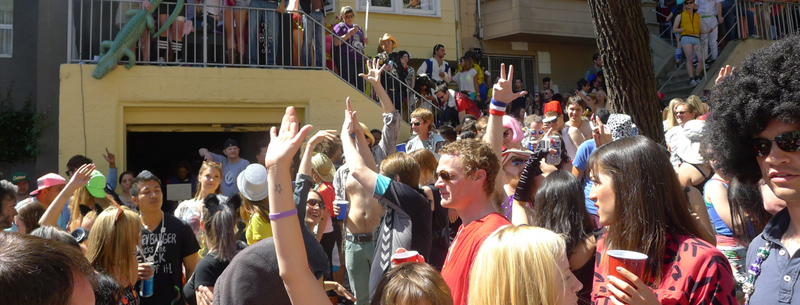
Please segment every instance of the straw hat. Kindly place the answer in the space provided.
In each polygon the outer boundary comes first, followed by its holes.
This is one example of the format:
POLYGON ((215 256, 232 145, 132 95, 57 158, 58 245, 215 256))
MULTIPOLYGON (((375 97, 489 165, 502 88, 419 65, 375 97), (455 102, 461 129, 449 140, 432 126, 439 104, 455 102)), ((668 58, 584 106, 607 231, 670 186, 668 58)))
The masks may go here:
POLYGON ((237 186, 242 196, 251 201, 259 201, 265 199, 268 194, 268 185, 266 168, 259 164, 249 164, 245 170, 241 172, 237 178, 237 186))
POLYGON ((399 45, 397 39, 392 36, 391 34, 386 33, 380 38, 379 42, 379 46, 383 41, 390 40, 393 42, 395 50, 399 45))
POLYGON ((321 153, 317 153, 311 158, 312 166, 312 170, 321 177, 323 181, 328 182, 332 182, 334 178, 335 172, 335 168, 333 163, 327 155, 321 153))

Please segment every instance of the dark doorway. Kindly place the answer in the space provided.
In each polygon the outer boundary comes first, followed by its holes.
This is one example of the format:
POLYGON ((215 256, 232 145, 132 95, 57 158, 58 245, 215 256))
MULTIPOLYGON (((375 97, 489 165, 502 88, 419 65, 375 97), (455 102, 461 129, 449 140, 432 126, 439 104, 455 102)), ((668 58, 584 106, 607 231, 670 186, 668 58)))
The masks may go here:
POLYGON ((262 143, 266 144, 269 140, 268 131, 244 132, 129 132, 127 134, 127 165, 124 169, 137 174, 143 170, 148 170, 160 178, 164 192, 165 201, 162 210, 171 213, 177 206, 177 202, 166 202, 166 181, 176 175, 177 166, 178 162, 187 162, 191 166, 190 175, 197 176, 204 159, 198 154, 199 148, 206 148, 217 154, 222 154, 222 146, 225 140, 234 138, 239 144, 241 157, 253 163, 257 162, 256 156, 262 143))

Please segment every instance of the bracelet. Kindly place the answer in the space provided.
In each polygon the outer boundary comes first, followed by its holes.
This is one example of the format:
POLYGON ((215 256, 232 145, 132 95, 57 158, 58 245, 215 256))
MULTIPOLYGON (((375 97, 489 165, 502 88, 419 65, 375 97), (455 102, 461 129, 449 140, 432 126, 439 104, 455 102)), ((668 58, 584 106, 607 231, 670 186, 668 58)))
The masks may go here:
POLYGON ((495 105, 501 107, 505 107, 509 104, 504 102, 498 101, 492 98, 491 101, 491 105, 495 105))
POLYGON ((496 110, 492 108, 492 109, 489 110, 490 115, 503 116, 505 115, 505 111, 496 110))
POLYGON ((292 209, 287 211, 278 213, 269 213, 269 219, 272 220, 276 220, 287 217, 297 215, 297 209, 292 209))

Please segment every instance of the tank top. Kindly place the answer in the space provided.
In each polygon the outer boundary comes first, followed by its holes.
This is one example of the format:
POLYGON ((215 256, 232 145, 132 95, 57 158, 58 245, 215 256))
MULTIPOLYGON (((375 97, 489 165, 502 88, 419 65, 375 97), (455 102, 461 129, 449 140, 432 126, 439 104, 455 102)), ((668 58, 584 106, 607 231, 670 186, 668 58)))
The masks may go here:
POLYGON ((679 33, 683 36, 699 37, 700 31, 700 23, 701 19, 699 14, 695 11, 692 15, 685 9, 681 14, 681 20, 680 27, 686 31, 679 33))
MULTIPOLYGON (((732 237, 733 233, 731 229, 724 223, 717 212, 712 203, 708 202, 704 195, 704 202, 707 208, 710 220, 711 220, 714 227, 717 235, 727 236, 728 237, 732 237)), ((728 184, 721 180, 715 179, 711 179, 721 183, 728 189, 728 184)))

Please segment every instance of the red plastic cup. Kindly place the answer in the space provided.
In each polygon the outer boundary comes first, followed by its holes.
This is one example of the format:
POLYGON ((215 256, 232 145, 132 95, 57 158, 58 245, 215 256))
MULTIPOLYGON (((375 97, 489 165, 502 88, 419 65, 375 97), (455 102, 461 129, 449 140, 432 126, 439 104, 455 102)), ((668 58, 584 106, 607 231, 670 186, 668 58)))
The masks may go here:
POLYGON ((625 277, 620 274, 617 270, 617 267, 622 267, 640 278, 643 276, 645 264, 648 257, 647 255, 639 252, 623 250, 609 250, 607 252, 609 259, 608 268, 608 274, 616 277, 626 282, 632 286, 635 285, 625 277))
POLYGON ((391 258, 393 265, 398 265, 407 262, 425 263, 424 257, 416 251, 410 250, 403 252, 399 253, 395 253, 391 258))

